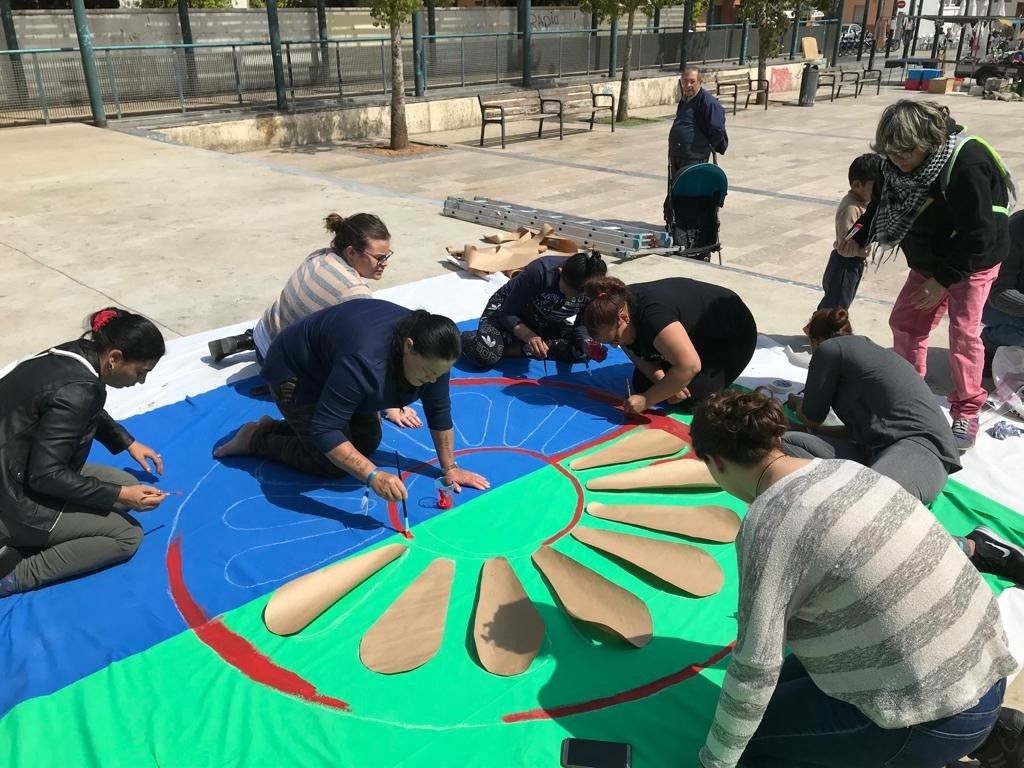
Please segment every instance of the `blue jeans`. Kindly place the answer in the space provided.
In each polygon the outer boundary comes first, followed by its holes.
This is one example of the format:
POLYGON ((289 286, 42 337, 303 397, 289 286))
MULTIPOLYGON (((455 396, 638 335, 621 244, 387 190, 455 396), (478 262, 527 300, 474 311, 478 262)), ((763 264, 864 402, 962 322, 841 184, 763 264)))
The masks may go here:
POLYGON ((996 683, 975 706, 951 717, 900 729, 884 729, 873 723, 853 705, 829 697, 816 686, 798 659, 792 655, 786 659, 777 685, 758 730, 748 744, 739 765, 745 768, 942 768, 969 754, 980 746, 996 722, 1005 690, 1005 679, 996 683))
POLYGON ((1011 316, 987 304, 983 311, 982 322, 985 327, 982 331, 981 336, 986 351, 993 353, 1000 346, 1024 346, 1024 317, 1011 316))
POLYGON ((865 258, 845 257, 833 250, 830 255, 822 280, 824 295, 818 305, 818 309, 835 308, 839 307, 847 309, 852 305, 865 269, 865 258))

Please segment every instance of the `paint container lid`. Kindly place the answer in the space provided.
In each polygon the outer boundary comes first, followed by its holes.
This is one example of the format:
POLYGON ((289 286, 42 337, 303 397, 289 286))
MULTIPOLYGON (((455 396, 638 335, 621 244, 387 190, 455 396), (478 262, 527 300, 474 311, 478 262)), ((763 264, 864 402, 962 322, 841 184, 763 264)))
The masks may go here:
POLYGON ((794 386, 793 382, 785 379, 774 379, 768 383, 768 386, 771 391, 775 393, 785 393, 792 389, 794 386))

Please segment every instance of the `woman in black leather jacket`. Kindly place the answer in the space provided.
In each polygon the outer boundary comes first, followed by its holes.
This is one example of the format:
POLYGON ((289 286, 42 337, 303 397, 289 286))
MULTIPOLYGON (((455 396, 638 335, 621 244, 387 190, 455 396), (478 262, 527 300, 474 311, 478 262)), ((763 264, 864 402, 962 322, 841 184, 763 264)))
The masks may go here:
POLYGON ((77 340, 60 345, 21 362, 0 380, 0 598, 127 560, 135 553, 143 537, 139 525, 125 514, 128 509, 145 512, 156 508, 166 496, 161 490, 139 483, 133 475, 110 467, 85 464, 94 438, 114 454, 125 450, 146 471, 164 472, 161 458, 154 450, 136 440, 104 410, 107 386, 122 388, 142 383, 166 350, 161 333, 148 319, 124 310, 108 308, 91 315, 88 332, 77 340), (32 549, 33 554, 22 558, 21 547, 32 549))

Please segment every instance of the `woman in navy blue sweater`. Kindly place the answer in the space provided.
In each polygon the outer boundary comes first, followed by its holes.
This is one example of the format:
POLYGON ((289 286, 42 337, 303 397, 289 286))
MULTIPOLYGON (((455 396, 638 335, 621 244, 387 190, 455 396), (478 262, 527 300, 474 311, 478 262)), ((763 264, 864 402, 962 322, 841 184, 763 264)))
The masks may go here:
POLYGON ((454 442, 449 393, 449 371, 460 353, 459 332, 451 319, 373 299, 345 303, 319 311, 285 328, 271 344, 262 371, 285 421, 266 418, 243 425, 230 440, 213 451, 216 457, 250 454, 265 457, 304 472, 331 477, 353 475, 387 501, 407 498, 407 491, 397 474, 378 469, 368 455, 377 449, 382 437, 379 412, 388 408, 400 408, 420 400, 445 480, 455 487, 488 488, 488 481, 480 475, 460 468, 454 460, 454 442))

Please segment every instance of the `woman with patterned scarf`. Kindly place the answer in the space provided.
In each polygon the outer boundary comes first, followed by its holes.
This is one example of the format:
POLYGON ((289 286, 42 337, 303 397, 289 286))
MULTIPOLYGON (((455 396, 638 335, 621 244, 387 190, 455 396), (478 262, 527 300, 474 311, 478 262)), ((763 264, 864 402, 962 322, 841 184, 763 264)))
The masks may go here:
POLYGON ((890 318, 895 350, 925 376, 929 335, 947 311, 949 315, 949 341, 952 387, 949 396, 953 435, 961 452, 973 447, 978 429, 978 415, 988 396, 981 383, 985 352, 980 337, 981 314, 1001 262, 1007 257, 1009 242, 1007 222, 1012 181, 995 152, 984 141, 967 136, 949 116, 947 108, 933 101, 900 100, 885 109, 878 125, 873 149, 887 158, 882 167, 882 185, 876 185, 878 199, 869 237, 883 250, 903 249, 911 271, 894 305, 890 318))

